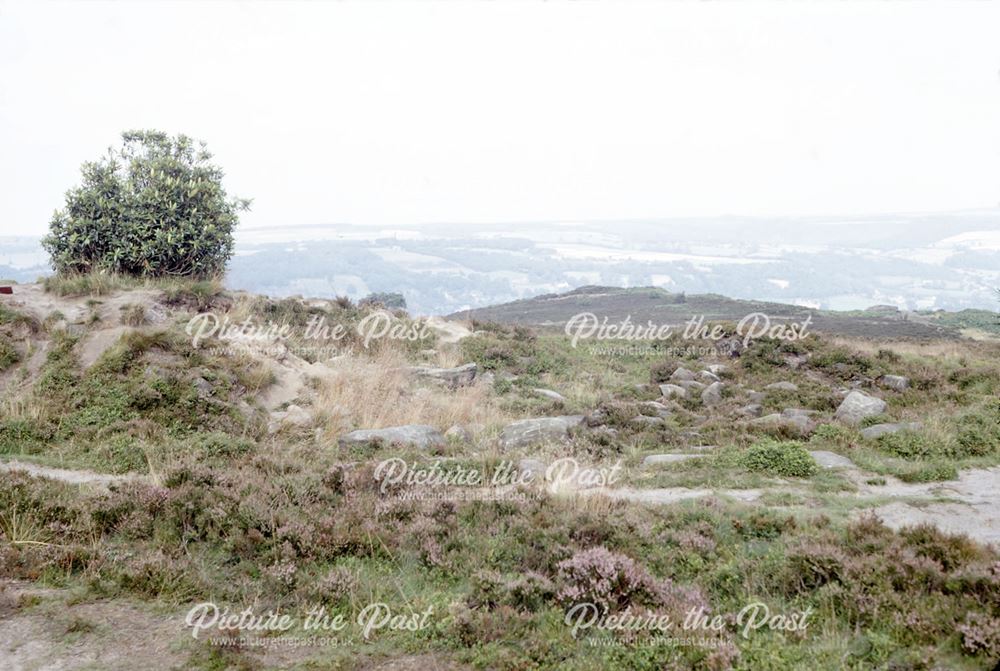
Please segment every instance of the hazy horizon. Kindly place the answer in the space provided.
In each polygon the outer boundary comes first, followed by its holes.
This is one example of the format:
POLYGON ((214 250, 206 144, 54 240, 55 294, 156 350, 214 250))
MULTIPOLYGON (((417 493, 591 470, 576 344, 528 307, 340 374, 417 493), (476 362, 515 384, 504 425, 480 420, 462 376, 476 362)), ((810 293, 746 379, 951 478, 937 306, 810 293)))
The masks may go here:
POLYGON ((361 226, 406 226, 438 221, 487 226, 506 221, 607 221, 702 216, 841 216, 995 208, 1000 202, 1000 47, 994 36, 1000 9, 996 4, 880 4, 548 3, 543 5, 486 3, 32 3, 4 0, 0 2, 0 142, 3 147, 0 235, 43 234, 66 189, 78 183, 80 163, 99 157, 124 129, 151 127, 204 139, 225 171, 229 193, 255 199, 242 224, 248 229, 341 222, 361 226))

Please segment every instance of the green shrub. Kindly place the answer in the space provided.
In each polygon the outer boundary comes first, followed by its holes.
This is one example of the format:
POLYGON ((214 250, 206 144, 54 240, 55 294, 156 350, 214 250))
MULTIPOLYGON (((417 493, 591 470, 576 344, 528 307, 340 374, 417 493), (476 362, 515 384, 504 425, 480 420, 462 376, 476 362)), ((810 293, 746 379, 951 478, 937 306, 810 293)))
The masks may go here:
POLYGON ((222 273, 234 247, 232 232, 238 222, 238 212, 249 208, 249 201, 229 198, 221 185, 223 170, 210 163, 211 155, 204 146, 181 134, 173 138, 162 132, 148 130, 123 132, 121 148, 111 148, 106 156, 82 166, 82 185, 67 192, 65 209, 56 212, 50 224, 50 234, 42 241, 58 273, 88 273, 96 271, 134 276, 210 276, 222 273))
POLYGON ((1000 402, 995 402, 994 406, 981 412, 970 412, 963 415, 957 420, 958 428, 955 451, 957 456, 985 456, 997 452, 1000 447, 1000 402))
POLYGON ((954 464, 942 461, 937 461, 933 462, 922 462, 898 474, 899 479, 908 483, 921 483, 957 479, 958 473, 956 466, 954 464))
POLYGON ((758 472, 781 476, 798 477, 808 477, 818 472, 818 466, 814 459, 802 445, 795 441, 784 441, 764 440, 751 446, 741 456, 740 462, 743 467, 752 472, 758 472))

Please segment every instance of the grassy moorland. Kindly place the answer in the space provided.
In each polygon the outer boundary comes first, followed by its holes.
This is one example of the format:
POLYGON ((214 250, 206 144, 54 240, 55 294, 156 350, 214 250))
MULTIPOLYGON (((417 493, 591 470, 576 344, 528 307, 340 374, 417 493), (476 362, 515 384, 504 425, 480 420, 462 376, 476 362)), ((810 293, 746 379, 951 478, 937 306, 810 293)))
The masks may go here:
POLYGON ((120 476, 104 481, 32 476, 19 468, 0 472, 0 622, 13 631, 42 616, 53 623, 46 634, 69 669, 75 649, 129 644, 112 624, 117 613, 140 623, 163 617, 166 624, 134 631, 155 651, 160 668, 809 669, 990 669, 1000 657, 1000 552, 978 541, 925 523, 886 526, 873 513, 895 495, 919 508, 948 498, 931 488, 971 469, 984 472, 1000 462, 1000 343, 957 339, 888 342, 814 335, 798 342, 758 339, 737 357, 714 355, 711 343, 661 342, 648 349, 614 351, 521 327, 475 322, 471 335, 453 343, 437 335, 368 343, 351 329, 373 312, 342 301, 275 300, 225 292, 211 283, 128 286, 85 277, 53 280, 0 307, 0 456, 4 462, 120 476), (273 649, 192 638, 183 620, 190 606, 202 601, 294 613, 317 607, 352 620, 368 603, 384 603, 396 613, 431 613, 423 628, 382 630, 335 645, 273 649), (385 482, 376 465, 392 457, 454 473, 473 469, 490 476, 513 464, 571 457, 603 474, 620 464, 620 479, 595 488, 516 485, 473 497, 456 485, 434 491, 385 482), (690 640, 664 640, 647 631, 572 631, 565 614, 584 600, 607 614, 660 614, 679 620, 693 610, 721 616, 719 628, 690 640), (212 336, 195 347, 185 328, 195 312, 290 325, 279 351, 236 351, 212 336), (373 441, 339 444, 347 431, 409 424, 462 428, 430 448, 373 441), (506 445, 504 427, 521 418, 585 415, 561 437, 506 445), (698 373, 715 364, 721 396, 709 406, 697 393, 665 399, 663 389, 682 368, 698 373), (744 636, 736 614, 758 601, 775 613, 809 613, 807 628, 791 631, 764 626, 744 636), (886 409, 852 426, 833 417, 848 388, 883 398, 886 409), (454 388, 423 379, 408 366, 451 367, 477 363, 477 380, 454 388), (319 349, 301 334, 312 319, 347 327, 336 353, 319 349), (614 496, 618 490, 705 494, 661 502, 614 496), (814 455, 829 453, 850 459, 854 468, 825 469, 814 455), (754 421, 790 409, 804 410, 807 422, 754 421), (879 424, 904 424, 903 430, 868 439, 861 431, 879 424), (649 466, 647 455, 697 456, 649 466), (901 391, 882 385, 886 375, 908 378, 901 391), (557 391, 562 401, 536 392, 539 388, 557 391))

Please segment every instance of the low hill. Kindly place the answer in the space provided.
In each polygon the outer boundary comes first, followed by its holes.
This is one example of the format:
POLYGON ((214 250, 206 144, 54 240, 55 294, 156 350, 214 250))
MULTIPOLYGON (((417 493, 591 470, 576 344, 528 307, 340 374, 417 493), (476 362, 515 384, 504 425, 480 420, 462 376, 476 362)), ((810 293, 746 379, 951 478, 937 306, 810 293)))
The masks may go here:
POLYGON ((733 299, 714 294, 684 295, 653 287, 627 288, 595 286, 586 286, 561 294, 549 294, 488 307, 462 311, 449 315, 454 319, 469 319, 507 324, 560 329, 576 314, 590 312, 612 324, 630 317, 632 322, 682 326, 693 318, 704 316, 705 321, 738 321, 749 314, 763 313, 776 323, 800 322, 811 316, 810 330, 836 335, 872 338, 949 339, 962 337, 957 324, 926 315, 879 306, 866 311, 836 312, 779 303, 733 299))

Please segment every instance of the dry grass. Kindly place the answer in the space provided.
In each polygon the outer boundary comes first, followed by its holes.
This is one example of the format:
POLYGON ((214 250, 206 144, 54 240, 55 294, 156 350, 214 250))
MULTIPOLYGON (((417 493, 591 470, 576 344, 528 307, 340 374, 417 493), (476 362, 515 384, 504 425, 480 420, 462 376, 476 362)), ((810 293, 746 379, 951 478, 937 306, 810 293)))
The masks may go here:
POLYGON ((318 395, 319 421, 328 437, 334 439, 342 433, 359 428, 380 428, 409 424, 430 424, 443 430, 455 425, 479 424, 485 427, 497 425, 510 419, 495 403, 491 389, 485 385, 477 385, 451 390, 433 385, 419 386, 407 369, 409 363, 402 352, 387 347, 369 356, 355 355, 345 357, 331 364, 332 371, 320 380, 318 395))

